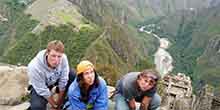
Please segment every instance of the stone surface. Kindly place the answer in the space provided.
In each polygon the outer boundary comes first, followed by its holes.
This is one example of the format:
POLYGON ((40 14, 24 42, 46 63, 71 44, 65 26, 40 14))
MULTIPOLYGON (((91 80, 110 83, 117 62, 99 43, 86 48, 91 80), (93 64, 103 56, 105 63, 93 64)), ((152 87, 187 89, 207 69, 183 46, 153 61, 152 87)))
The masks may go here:
MULTIPOLYGON (((220 110, 220 95, 219 97, 215 97, 213 93, 213 89, 207 85, 202 88, 197 96, 195 96, 192 92, 192 87, 190 78, 181 73, 176 74, 178 75, 171 75, 169 74, 164 77, 160 84, 161 86, 162 84, 162 89, 161 93, 162 101, 161 109, 159 110, 220 110)), ((27 93, 26 88, 28 83, 27 72, 27 67, 20 67, 9 65, 4 65, 0 64, 0 110, 25 110, 30 106, 29 102, 23 102, 22 99, 27 93)), ((109 110, 114 110, 115 102, 113 96, 115 89, 114 87, 108 86, 108 90, 109 106, 109 110)))
POLYGON ((22 67, 8 66, 1 66, 0 69, 0 104, 3 105, 15 105, 21 103, 22 98, 27 94, 26 89, 26 88, 28 84, 28 80, 26 72, 26 67, 22 67))
POLYGON ((176 74, 178 75, 171 75, 169 74, 164 77, 161 83, 163 87, 163 91, 161 95, 162 99, 162 104, 161 109, 164 110, 192 110, 192 104, 193 100, 192 95, 193 97, 192 91, 192 87, 190 78, 181 73, 176 74))

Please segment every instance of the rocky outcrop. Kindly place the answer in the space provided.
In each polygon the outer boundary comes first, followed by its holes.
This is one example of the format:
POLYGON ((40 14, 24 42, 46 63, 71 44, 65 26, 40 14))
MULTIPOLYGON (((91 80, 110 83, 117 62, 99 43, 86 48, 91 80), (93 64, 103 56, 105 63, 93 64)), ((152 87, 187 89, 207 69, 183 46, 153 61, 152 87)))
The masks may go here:
POLYGON ((28 81, 26 71, 26 67, 7 66, 6 66, 0 66, 0 105, 15 105, 21 103, 22 99, 27 94, 26 90, 27 84, 28 86, 28 81))
POLYGON ((213 98, 211 110, 220 110, 220 96, 215 97, 213 98))
POLYGON ((202 88, 199 92, 196 99, 196 102, 195 102, 193 110, 220 110, 220 96, 219 96, 215 94, 214 93, 214 88, 211 86, 206 84, 206 85, 202 87, 202 88))
MULTIPOLYGON (((164 77, 160 84, 161 85, 159 89, 162 87, 161 98, 162 96, 162 100, 161 109, 159 110, 219 110, 220 106, 220 98, 218 97, 214 97, 213 90, 213 88, 207 85, 202 88, 197 96, 194 95, 192 91, 192 87, 190 78, 181 73, 174 75, 169 74, 164 77)), ((25 101, 21 99, 27 94, 26 88, 28 83, 27 72, 27 67, 23 67, 23 66, 20 67, 8 65, 4 65, 0 64, 0 110, 24 110, 28 108, 30 104, 27 102, 23 102, 25 101)), ((110 98, 109 103, 109 110, 114 110, 114 107, 115 103, 113 99, 112 101, 112 96, 116 88, 112 87, 108 87, 109 97, 110 98)))
POLYGON ((163 89, 162 96, 161 94, 162 100, 162 104, 161 109, 164 110, 192 110, 192 103, 194 99, 193 96, 192 91, 192 87, 190 78, 181 73, 178 73, 178 75, 169 75, 169 74, 164 77, 161 83, 162 83, 163 89))
POLYGON ((176 74, 178 75, 171 75, 169 74, 165 76, 161 82, 163 91, 162 92, 161 94, 162 100, 161 110, 220 110, 220 98, 215 96, 214 93, 214 89, 212 86, 208 85, 203 86, 201 90, 200 89, 197 95, 193 94, 192 89, 191 81, 189 77, 181 73, 176 74))
POLYGON ((194 105, 195 105, 194 108, 194 110, 213 110, 211 109, 212 105, 212 102, 214 97, 212 96, 214 96, 213 92, 213 88, 208 85, 206 85, 201 89, 203 90, 199 91, 197 99, 194 105))

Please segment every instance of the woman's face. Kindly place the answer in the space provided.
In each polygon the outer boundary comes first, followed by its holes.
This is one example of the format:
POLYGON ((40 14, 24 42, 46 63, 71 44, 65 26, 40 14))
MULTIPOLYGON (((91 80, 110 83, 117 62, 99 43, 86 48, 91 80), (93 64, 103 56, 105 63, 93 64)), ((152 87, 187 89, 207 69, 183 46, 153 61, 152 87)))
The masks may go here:
POLYGON ((89 86, 90 86, 94 83, 95 77, 95 73, 93 68, 91 68, 87 69, 83 74, 83 78, 86 85, 87 84, 89 86))

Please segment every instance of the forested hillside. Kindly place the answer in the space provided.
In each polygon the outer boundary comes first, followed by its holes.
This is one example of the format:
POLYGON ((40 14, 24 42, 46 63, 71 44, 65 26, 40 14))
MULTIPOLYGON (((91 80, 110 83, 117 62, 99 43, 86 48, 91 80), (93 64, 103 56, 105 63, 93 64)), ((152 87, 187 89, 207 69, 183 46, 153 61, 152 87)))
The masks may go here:
POLYGON ((219 13, 219 3, 213 3, 216 1, 210 1, 209 5, 205 7, 186 9, 188 10, 178 10, 177 9, 175 13, 171 13, 167 15, 150 21, 148 20, 143 23, 146 25, 155 24, 155 28, 151 28, 150 30, 162 37, 166 37, 170 39, 172 44, 169 51, 174 58, 174 63, 175 67, 174 69, 174 73, 181 72, 190 75, 193 80, 194 87, 202 84, 208 83, 214 85, 215 87, 219 87, 219 70, 220 66, 218 62, 219 57, 218 53, 219 49, 219 36, 218 38, 220 32, 219 23, 216 23, 220 20, 219 13), (160 27, 159 29, 156 27, 160 27))
POLYGON ((0 60, 7 63, 27 65, 37 52, 45 47, 48 41, 55 39, 62 40, 65 44, 67 54, 72 68, 75 68, 76 64, 82 59, 89 59, 95 64, 99 73, 106 79, 109 84, 114 84, 117 78, 129 71, 139 71, 145 68, 154 67, 153 60, 153 56, 159 44, 157 40, 150 35, 145 33, 141 33, 136 30, 144 25, 155 25, 147 30, 158 35, 169 39, 172 45, 168 50, 174 58, 174 69, 173 74, 180 72, 190 75, 195 86, 200 83, 209 83, 219 88, 219 82, 220 74, 219 70, 220 66, 219 61, 219 40, 220 26, 218 22, 220 18, 220 8, 218 0, 165 0, 90 0, 27 0, 0 0, 0 14, 9 20, 6 22, 0 21, 0 60))
POLYGON ((17 40, 21 39, 24 35, 25 33, 30 31, 37 25, 38 21, 30 19, 30 16, 23 13, 23 11, 25 8, 25 6, 17 1, 11 0, 0 0, 0 14, 4 17, 8 19, 8 21, 6 22, 0 22, 0 52, 1 50, 0 56, 4 55, 7 53, 8 49, 13 47, 17 40))
MULTIPOLYGON (((148 55, 153 54, 153 50, 156 50, 152 38, 144 38, 144 34, 139 34, 135 26, 139 22, 143 21, 143 16, 139 15, 138 10, 128 9, 127 10, 129 3, 125 1, 123 6, 114 2, 104 2, 100 1, 93 5, 93 0, 89 5, 88 2, 81 1, 81 5, 72 2, 57 0, 46 1, 40 0, 33 2, 27 2, 31 4, 22 4, 15 0, 10 3, 15 3, 16 7, 22 7, 19 11, 11 6, 6 1, 2 1, 5 7, 9 8, 13 11, 27 17, 27 19, 22 18, 21 20, 25 20, 26 22, 19 21, 19 17, 15 17, 13 21, 16 21, 20 23, 12 26, 14 30, 18 30, 23 34, 15 33, 14 37, 19 35, 19 39, 14 39, 8 35, 4 33, 3 34, 8 42, 12 44, 7 43, 7 46, 1 43, 2 47, 6 48, 3 52, 1 61, 12 64, 27 65, 37 52, 45 47, 48 41, 55 39, 58 39, 63 41, 65 45, 67 54, 72 68, 75 68, 76 64, 82 59, 88 59, 95 63, 98 71, 110 84, 114 84, 117 78, 128 71, 136 71, 153 66, 153 58, 148 55), (20 31, 17 25, 25 25, 28 21, 32 21, 30 28, 20 31), (131 16, 135 18, 129 19, 125 13, 131 14, 131 16), (44 3, 51 7, 51 9, 43 6, 44 3), (104 11, 101 15, 97 16, 100 10, 104 11), (116 8, 118 9, 122 8, 122 12, 117 12, 116 8), (42 6, 40 14, 37 9, 42 6), (103 7, 102 5, 106 5, 108 7, 103 7), (47 16, 45 18, 41 15, 47 16), (88 8, 92 6, 94 8, 88 8), (74 13, 74 16, 70 15, 74 13)), ((1 23, 6 26, 11 22, 1 22, 1 23)), ((5 30, 9 30, 9 28, 5 28, 5 30)))

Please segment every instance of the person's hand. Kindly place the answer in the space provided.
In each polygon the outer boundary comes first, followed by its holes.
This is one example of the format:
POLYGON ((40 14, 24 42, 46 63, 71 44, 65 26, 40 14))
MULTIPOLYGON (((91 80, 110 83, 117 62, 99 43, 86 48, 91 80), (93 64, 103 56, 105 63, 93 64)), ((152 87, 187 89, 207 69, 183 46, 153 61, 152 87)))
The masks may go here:
POLYGON ((136 102, 134 98, 132 99, 128 102, 129 104, 129 106, 131 110, 135 110, 136 108, 136 103, 135 105, 136 102))
POLYGON ((57 103, 54 99, 53 96, 49 96, 51 97, 47 97, 49 98, 47 99, 49 104, 50 104, 51 108, 50 106, 50 110, 57 110, 58 106, 59 107, 57 103))
POLYGON ((60 108, 58 109, 52 108, 49 110, 62 110, 60 108))
POLYGON ((49 110, 56 110, 58 109, 52 108, 49 110))
POLYGON ((54 106, 51 106, 50 110, 61 110, 60 106, 56 105, 52 105, 54 106))
POLYGON ((147 110, 148 107, 152 98, 147 96, 144 96, 141 103, 140 110, 147 110))
POLYGON ((59 108, 57 107, 52 106, 51 105, 50 110, 57 110, 59 108))
POLYGON ((60 107, 63 103, 63 99, 58 99, 59 100, 55 103, 60 107))
POLYGON ((65 91, 63 90, 62 92, 61 89, 58 95, 58 101, 57 99, 56 103, 59 107, 60 109, 60 106, 64 103, 65 91))
POLYGON ((55 109, 56 110, 61 110, 60 106, 59 108, 55 109))
POLYGON ((56 110, 61 110, 61 109, 60 105, 56 110))

